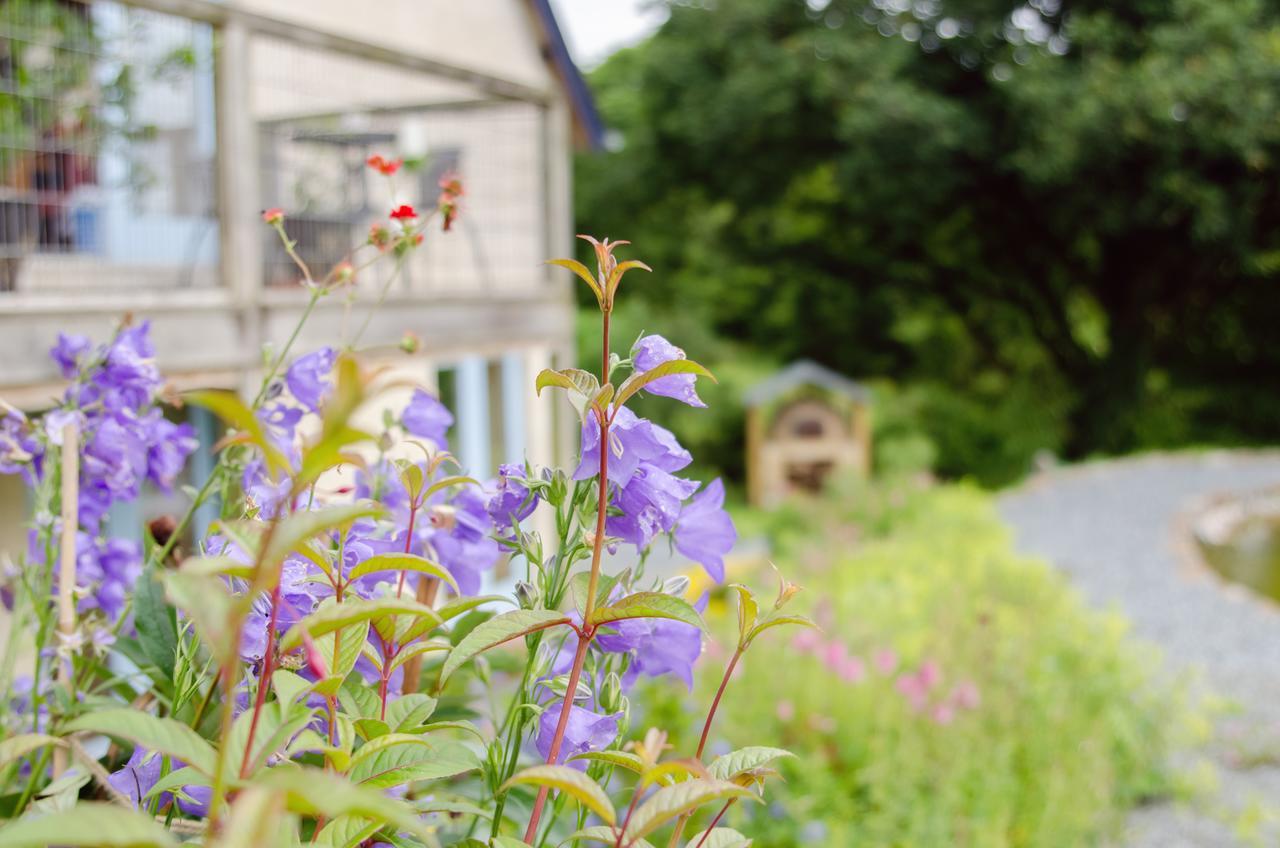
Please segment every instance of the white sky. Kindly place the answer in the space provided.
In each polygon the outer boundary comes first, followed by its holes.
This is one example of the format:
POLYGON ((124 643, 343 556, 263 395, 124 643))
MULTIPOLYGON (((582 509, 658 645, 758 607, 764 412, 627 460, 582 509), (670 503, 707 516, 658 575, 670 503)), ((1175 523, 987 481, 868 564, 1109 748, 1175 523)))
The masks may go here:
POLYGON ((561 29, 577 64, 585 70, 595 67, 617 49, 637 43, 656 29, 666 19, 666 10, 660 0, 552 0, 552 6, 561 29))

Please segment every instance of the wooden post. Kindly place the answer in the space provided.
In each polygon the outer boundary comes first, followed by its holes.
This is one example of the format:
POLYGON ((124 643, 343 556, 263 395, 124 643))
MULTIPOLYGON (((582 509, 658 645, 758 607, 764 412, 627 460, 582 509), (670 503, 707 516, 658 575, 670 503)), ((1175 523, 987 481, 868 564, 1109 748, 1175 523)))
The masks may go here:
POLYGON ((764 437, 762 412, 759 406, 751 406, 746 409, 746 472, 748 488, 748 502, 754 506, 763 506, 766 497, 762 450, 764 437))
MULTIPOLYGON (((59 648, 68 649, 76 628, 76 615, 74 593, 76 582, 76 537, 78 526, 78 428, 73 422, 63 427, 61 454, 61 534, 58 591, 58 628, 62 643, 59 648)), ((74 666, 71 656, 67 655, 58 672, 69 699, 74 699, 74 666)), ((60 776, 67 768, 67 752, 62 746, 54 749, 54 778, 60 776)))

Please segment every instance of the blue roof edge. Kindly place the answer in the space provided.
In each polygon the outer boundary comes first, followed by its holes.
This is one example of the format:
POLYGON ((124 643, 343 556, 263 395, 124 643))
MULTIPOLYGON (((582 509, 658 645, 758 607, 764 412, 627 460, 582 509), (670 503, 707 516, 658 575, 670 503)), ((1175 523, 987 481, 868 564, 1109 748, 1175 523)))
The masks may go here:
POLYGON ((546 34, 552 60, 563 79, 575 114, 591 149, 602 149, 604 141, 605 128, 586 80, 574 61, 559 26, 549 0, 529 0, 531 6, 537 15, 546 34))

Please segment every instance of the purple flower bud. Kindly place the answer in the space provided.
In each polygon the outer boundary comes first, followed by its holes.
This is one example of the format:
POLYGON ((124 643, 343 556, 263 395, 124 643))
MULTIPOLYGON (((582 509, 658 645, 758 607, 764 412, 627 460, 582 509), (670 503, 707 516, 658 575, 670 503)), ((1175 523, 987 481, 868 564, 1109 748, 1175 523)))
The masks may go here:
POLYGON ((522 521, 530 515, 537 506, 538 500, 537 495, 531 495, 529 489, 521 480, 526 472, 522 466, 513 464, 502 464, 499 469, 499 476, 496 482, 495 492, 489 500, 487 506, 488 513, 496 527, 503 529, 511 528, 513 519, 517 522, 522 521))
MULTIPOLYGON (((660 335, 649 335, 638 340, 632 349, 631 354, 636 372, 645 372, 667 362, 685 359, 686 355, 682 349, 672 344, 660 335)), ((669 397, 694 407, 705 409, 706 405, 697 395, 695 385, 696 376, 692 374, 672 374, 653 381, 644 387, 644 391, 654 395, 669 397)))

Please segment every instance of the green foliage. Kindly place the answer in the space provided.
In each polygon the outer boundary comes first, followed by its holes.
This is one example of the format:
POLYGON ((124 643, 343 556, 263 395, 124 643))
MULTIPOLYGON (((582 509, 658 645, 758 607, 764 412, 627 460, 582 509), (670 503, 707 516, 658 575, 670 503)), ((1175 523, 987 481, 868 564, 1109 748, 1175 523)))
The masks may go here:
MULTIPOLYGON (((799 756, 773 762, 785 777, 776 806, 730 817, 762 844, 1047 846, 1092 844, 1110 832, 1125 809, 1166 788, 1162 769, 1173 738, 1187 725, 1174 697, 1152 678, 1153 657, 1126 637, 1126 623, 1116 616, 1091 612, 1046 565, 1015 555, 988 498, 967 487, 924 488, 911 483, 876 487, 862 483, 839 486, 833 498, 778 515, 780 559, 808 563, 797 605, 808 607, 825 632, 792 630, 758 641, 732 685, 748 692, 783 693, 783 698, 727 698, 712 734, 711 750, 728 738, 776 739, 799 756), (925 706, 915 710, 901 686, 928 663, 938 674, 925 706), (960 686, 971 700, 945 714, 935 713, 960 686), (895 666, 888 672, 876 666, 877 653, 892 651, 895 666), (839 670, 838 661, 851 657, 859 662, 857 673, 839 670)), ((698 730, 673 718, 686 706, 655 686, 645 719, 669 718, 692 734, 698 730)), ((727 638, 734 624, 731 610, 713 603, 710 622, 727 638)), ((709 675, 696 699, 705 704, 711 696, 709 675)))
MULTIPOLYGON (((1073 0, 1044 15, 1015 0, 949 0, 938 8, 833 0, 818 11, 801 0, 738 0, 732 3, 678 3, 654 38, 615 55, 591 76, 602 113, 622 139, 616 150, 579 158, 577 209, 583 221, 642 240, 656 272, 634 288, 658 311, 669 303, 710 320, 714 330, 780 361, 807 356, 859 378, 888 378, 915 391, 941 471, 996 483, 1008 480, 1041 448, 1074 456, 1168 442, 1268 440, 1278 433, 1267 381, 1280 362, 1267 340, 1277 319, 1280 132, 1274 119, 1280 70, 1280 11, 1257 0, 1188 0, 1113 3, 1073 0), (1034 41, 1009 21, 1028 14, 1037 20, 1034 41)), ((682 335, 691 354, 725 378, 717 360, 682 335)))

